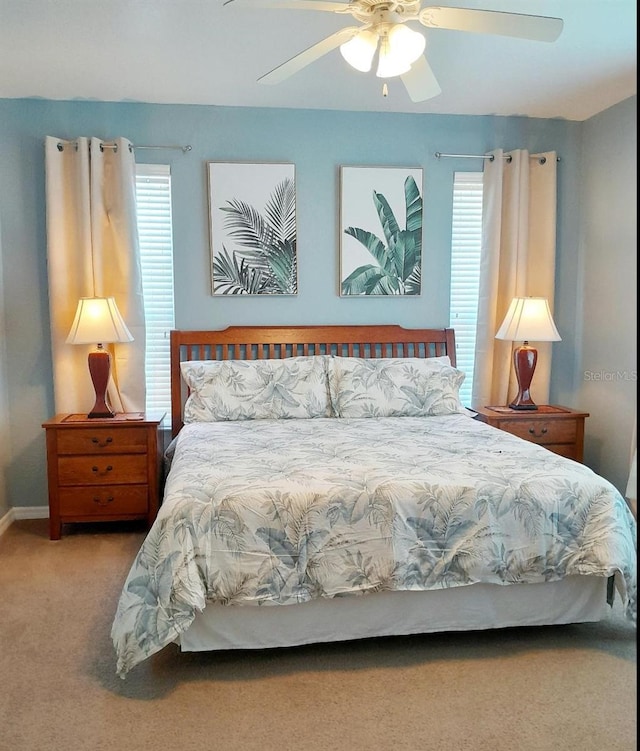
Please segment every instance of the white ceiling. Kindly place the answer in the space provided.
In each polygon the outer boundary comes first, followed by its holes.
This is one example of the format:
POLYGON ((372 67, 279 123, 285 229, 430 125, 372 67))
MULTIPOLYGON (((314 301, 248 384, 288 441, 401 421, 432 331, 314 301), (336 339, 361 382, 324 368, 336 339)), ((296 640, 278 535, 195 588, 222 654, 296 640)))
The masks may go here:
MULTIPOLYGON (((242 8, 216 0, 0 0, 0 98, 40 97, 63 100, 83 99, 393 112, 486 115, 495 114, 583 120, 637 93, 636 0, 440 0, 442 5, 561 17, 564 21, 563 32, 554 44, 424 27, 414 24, 427 38, 426 55, 442 89, 441 95, 421 103, 412 103, 399 79, 389 79, 389 95, 383 98, 380 78, 350 69, 336 49, 280 84, 268 86, 257 82, 259 77, 342 27, 357 24, 350 16, 307 10, 242 8)), ((423 0, 422 7, 433 4, 432 0, 423 0)))

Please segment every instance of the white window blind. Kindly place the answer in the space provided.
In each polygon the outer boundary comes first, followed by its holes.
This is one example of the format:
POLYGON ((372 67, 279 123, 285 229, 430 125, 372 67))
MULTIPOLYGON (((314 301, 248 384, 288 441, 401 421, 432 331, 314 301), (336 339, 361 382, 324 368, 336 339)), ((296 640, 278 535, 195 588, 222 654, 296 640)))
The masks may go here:
POLYGON ((452 224, 451 280, 450 303, 450 325, 455 331, 457 368, 465 372, 466 377, 460 390, 461 402, 467 406, 470 406, 474 366, 482 230, 483 172, 456 172, 454 177, 452 224))
POLYGON ((174 326, 173 244, 172 235, 171 178, 169 165, 136 164, 136 187, 137 217, 141 262, 146 331, 146 411, 164 411, 170 414, 170 381, 169 332, 174 326))

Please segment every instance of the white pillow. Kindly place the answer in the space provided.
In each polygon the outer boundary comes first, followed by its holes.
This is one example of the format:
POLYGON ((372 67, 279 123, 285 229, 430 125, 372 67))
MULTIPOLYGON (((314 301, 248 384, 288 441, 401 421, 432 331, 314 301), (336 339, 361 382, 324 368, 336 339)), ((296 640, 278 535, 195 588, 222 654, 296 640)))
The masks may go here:
POLYGON ((451 366, 449 357, 419 358, 353 358, 336 356, 329 359, 329 387, 333 410, 338 417, 433 416, 468 412, 460 402, 459 389, 465 377, 464 373, 451 366))
POLYGON ((235 420, 331 417, 332 413, 328 390, 326 356, 301 356, 268 360, 186 361, 181 363, 181 373, 190 391, 185 406, 184 423, 235 420))

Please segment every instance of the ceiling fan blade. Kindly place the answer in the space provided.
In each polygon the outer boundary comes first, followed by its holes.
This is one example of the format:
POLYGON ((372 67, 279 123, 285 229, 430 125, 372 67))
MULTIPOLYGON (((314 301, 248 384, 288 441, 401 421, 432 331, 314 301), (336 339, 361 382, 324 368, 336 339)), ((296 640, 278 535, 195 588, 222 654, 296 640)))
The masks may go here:
POLYGON ((441 89, 431 68, 423 54, 412 66, 410 70, 401 76, 403 82, 412 101, 419 102, 435 97, 441 93, 441 89))
POLYGON ((418 15, 419 21, 427 27, 509 36, 539 41, 553 42, 557 39, 563 28, 563 20, 559 18, 495 11, 435 6, 423 8, 418 15))
POLYGON ((361 27, 346 27, 313 45, 259 78, 259 82, 265 84, 277 84, 299 71, 308 65, 339 46, 353 37, 361 31, 361 27))
POLYGON ((348 5, 344 3, 319 0, 226 0, 223 5, 233 5, 237 7, 249 8, 253 9, 260 8, 281 8, 337 12, 344 12, 348 5))

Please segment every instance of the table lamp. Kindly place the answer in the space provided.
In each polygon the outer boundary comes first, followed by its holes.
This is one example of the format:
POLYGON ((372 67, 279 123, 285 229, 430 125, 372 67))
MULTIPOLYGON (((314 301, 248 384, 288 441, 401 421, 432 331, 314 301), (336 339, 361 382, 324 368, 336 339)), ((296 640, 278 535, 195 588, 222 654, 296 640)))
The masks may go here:
POLYGON ((519 389, 516 398, 509 404, 510 408, 517 410, 534 410, 539 409, 530 397, 530 387, 537 361, 537 350, 529 345, 529 341, 544 342, 561 340, 551 314, 547 298, 539 297, 516 297, 512 301, 502 324, 495 336, 496 339, 515 341, 523 341, 523 345, 516 348, 513 355, 513 361, 519 389))
POLYGON ((103 345, 107 343, 128 342, 134 340, 121 316, 113 297, 80 298, 69 335, 65 342, 69 344, 95 344, 98 348, 88 354, 88 365, 96 396, 94 407, 88 414, 87 418, 111 418, 116 415, 107 403, 107 389, 109 381, 111 365, 111 356, 103 345))

